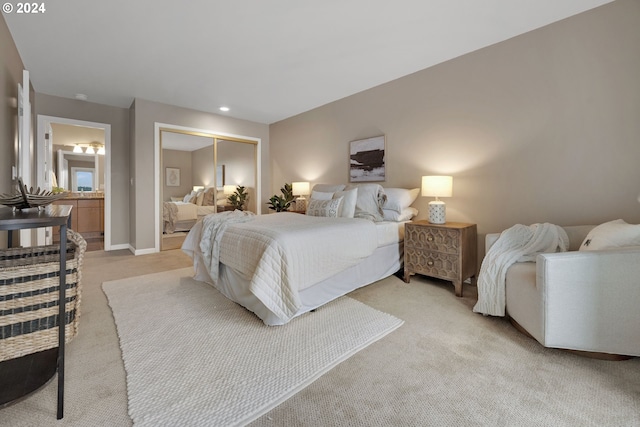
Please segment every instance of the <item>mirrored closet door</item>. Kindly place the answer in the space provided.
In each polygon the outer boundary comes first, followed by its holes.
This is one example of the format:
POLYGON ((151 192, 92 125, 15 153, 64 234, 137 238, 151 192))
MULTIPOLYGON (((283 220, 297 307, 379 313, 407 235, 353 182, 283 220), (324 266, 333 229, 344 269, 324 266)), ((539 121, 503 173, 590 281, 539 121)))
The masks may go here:
POLYGON ((248 197, 242 209, 257 212, 257 143, 240 139, 219 136, 210 134, 163 128, 160 132, 161 160, 160 176, 161 200, 161 250, 179 249, 186 235, 196 222, 208 214, 235 209, 229 202, 229 196, 243 186, 248 197))

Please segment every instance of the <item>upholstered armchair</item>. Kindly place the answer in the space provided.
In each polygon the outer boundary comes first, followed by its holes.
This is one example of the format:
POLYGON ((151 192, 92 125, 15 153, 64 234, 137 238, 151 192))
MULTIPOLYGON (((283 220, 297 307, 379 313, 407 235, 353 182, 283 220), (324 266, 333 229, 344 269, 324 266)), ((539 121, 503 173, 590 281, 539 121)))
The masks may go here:
MULTIPOLYGON (((585 352, 587 356, 611 359, 616 359, 615 355, 640 356, 640 246, 612 245, 616 247, 599 250, 593 247, 588 250, 578 250, 583 245, 588 246, 592 243, 587 237, 595 226, 569 226, 564 228, 569 238, 569 252, 539 254, 534 262, 521 262, 510 265, 506 275, 506 312, 515 327, 540 342, 543 346, 585 352)), ((496 241, 500 234, 488 234, 485 241, 487 251, 496 241)), ((630 244, 638 244, 633 239, 630 244)))

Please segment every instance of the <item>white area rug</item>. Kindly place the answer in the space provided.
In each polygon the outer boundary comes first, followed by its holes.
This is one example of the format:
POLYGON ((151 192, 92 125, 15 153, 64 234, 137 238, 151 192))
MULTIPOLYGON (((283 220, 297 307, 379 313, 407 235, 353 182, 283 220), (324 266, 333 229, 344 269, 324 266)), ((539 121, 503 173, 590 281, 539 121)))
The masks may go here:
POLYGON ((399 327, 404 322, 347 297, 336 300, 283 326, 268 327, 255 315, 227 299, 211 286, 191 279, 192 268, 177 270, 104 283, 103 287, 114 315, 126 371, 130 415, 135 426, 226 426, 246 424, 268 411, 308 385, 337 364, 399 327))

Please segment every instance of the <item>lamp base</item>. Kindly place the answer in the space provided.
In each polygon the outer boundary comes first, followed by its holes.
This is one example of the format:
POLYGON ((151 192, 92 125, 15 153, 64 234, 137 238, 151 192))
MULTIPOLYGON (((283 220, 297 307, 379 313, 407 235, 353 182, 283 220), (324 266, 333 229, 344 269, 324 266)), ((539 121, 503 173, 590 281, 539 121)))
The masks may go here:
POLYGON ((295 207, 296 211, 306 211, 307 206, 306 205, 307 201, 306 198, 302 197, 298 197, 295 201, 295 207))
POLYGON ((441 201, 432 201, 428 203, 429 207, 429 216, 428 221, 433 224, 445 224, 446 220, 446 210, 445 203, 441 201))

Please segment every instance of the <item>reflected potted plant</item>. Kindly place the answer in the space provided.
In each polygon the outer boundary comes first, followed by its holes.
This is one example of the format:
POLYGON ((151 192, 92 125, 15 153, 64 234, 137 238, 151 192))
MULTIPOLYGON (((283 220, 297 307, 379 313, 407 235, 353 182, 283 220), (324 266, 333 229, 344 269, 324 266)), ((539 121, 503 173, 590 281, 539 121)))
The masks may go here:
POLYGON ((236 188, 235 192, 230 195, 227 199, 229 203, 234 209, 234 210, 238 210, 243 211, 248 200, 248 193, 244 186, 238 185, 236 188))
POLYGON ((285 183, 281 190, 282 195, 273 195, 269 200, 269 202, 267 202, 269 209, 279 212, 287 211, 291 205, 294 199, 293 190, 291 184, 285 183))

